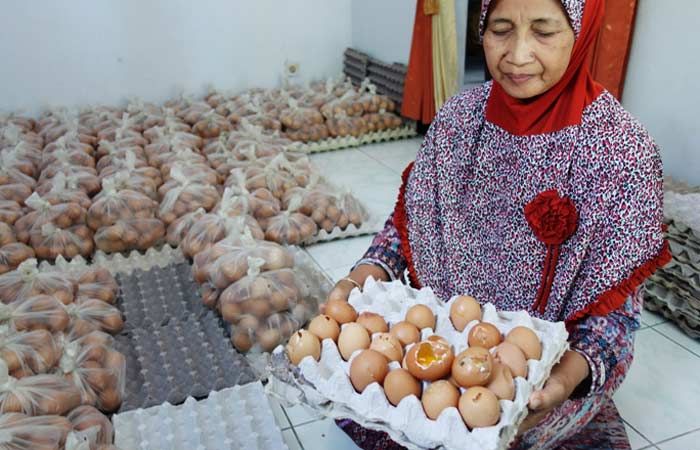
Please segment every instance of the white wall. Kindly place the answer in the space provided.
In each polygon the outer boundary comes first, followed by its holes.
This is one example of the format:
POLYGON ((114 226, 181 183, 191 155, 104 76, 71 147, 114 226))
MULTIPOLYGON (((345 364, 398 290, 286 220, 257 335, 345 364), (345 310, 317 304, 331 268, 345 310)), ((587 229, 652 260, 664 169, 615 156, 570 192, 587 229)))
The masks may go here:
POLYGON ((0 59, 3 67, 0 73, 0 110, 22 109, 32 113, 47 105, 78 105, 98 103, 119 103, 133 95, 160 102, 184 88, 186 92, 202 93, 209 82, 222 89, 241 89, 253 86, 273 86, 278 84, 285 59, 301 62, 301 74, 314 77, 337 75, 342 67, 342 51, 352 43, 351 19, 351 0, 202 0, 197 2, 182 0, 36 0, 30 1, 0 0, 0 59))
POLYGON ((408 64, 410 52, 416 4, 415 0, 352 0, 352 41, 353 47, 383 61, 391 63, 396 62, 404 64, 408 64))
POLYGON ((700 29, 697 24, 700 13, 700 2, 696 0, 676 0, 672 2, 656 0, 640 0, 634 38, 623 96, 623 105, 644 123, 661 147, 665 172, 695 185, 700 185, 700 116, 698 109, 700 102, 699 82, 700 78, 700 29))

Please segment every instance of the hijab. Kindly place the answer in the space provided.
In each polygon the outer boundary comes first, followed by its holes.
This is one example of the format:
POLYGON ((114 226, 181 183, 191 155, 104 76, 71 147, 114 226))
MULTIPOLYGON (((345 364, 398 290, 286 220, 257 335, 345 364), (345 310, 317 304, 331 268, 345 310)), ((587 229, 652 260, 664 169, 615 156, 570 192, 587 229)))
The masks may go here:
MULTIPOLYGON (((593 80, 589 68, 589 57, 594 47, 602 23, 605 8, 604 0, 563 0, 562 2, 570 23, 576 35, 576 39, 569 65, 562 79, 546 92, 533 99, 522 100, 511 97, 498 82, 494 83, 486 108, 486 119, 513 134, 520 135, 528 135, 554 132, 569 126, 580 124, 584 109, 594 101, 603 92, 603 87, 593 80)), ((484 0, 482 10, 480 32, 482 36, 486 29, 489 9, 494 0, 484 0)))

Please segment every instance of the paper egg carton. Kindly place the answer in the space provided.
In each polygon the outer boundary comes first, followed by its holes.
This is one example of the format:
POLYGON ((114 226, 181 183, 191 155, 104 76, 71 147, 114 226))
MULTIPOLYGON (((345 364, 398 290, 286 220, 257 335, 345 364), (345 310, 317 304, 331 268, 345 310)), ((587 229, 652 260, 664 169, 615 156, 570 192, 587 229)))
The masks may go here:
POLYGON ((191 267, 187 262, 181 262, 162 267, 155 266, 147 270, 135 270, 130 274, 120 274, 116 276, 121 289, 117 305, 124 314, 126 329, 143 328, 152 328, 165 325, 172 320, 183 320, 190 317, 201 318, 206 316, 210 311, 201 302, 197 284, 192 280, 191 267))
POLYGON ((649 280, 645 285, 645 298, 653 298, 659 301, 672 312, 677 312, 692 318, 697 321, 700 321, 700 298, 696 298, 684 296, 678 291, 673 289, 669 289, 666 285, 649 280))
MULTIPOLYGON (((553 323, 531 317, 525 312, 497 312, 492 304, 482 306, 483 320, 495 324, 504 335, 517 326, 526 326, 534 330, 542 342, 542 358, 538 361, 528 360, 528 378, 515 378, 516 392, 515 401, 500 400, 501 418, 497 425, 468 431, 457 408, 448 408, 435 420, 427 419, 419 399, 408 396, 395 407, 388 403, 382 387, 375 383, 367 387, 362 394, 356 392, 349 379, 349 367, 357 352, 347 362, 342 359, 334 342, 328 339, 323 341, 320 362, 307 357, 293 370, 298 376, 296 382, 306 400, 327 416, 335 418, 349 418, 368 428, 386 432, 398 443, 412 449, 435 448, 456 449, 505 449, 514 438, 519 425, 527 415, 527 402, 532 391, 543 386, 553 367, 568 348, 568 334, 563 323, 553 323)), ((382 315, 390 323, 402 321, 410 307, 417 304, 426 304, 437 314, 436 330, 423 329, 422 338, 437 334, 447 339, 454 347, 455 355, 467 347, 467 335, 477 321, 470 323, 463 332, 456 331, 449 318, 449 309, 454 298, 445 304, 439 301, 430 288, 414 290, 398 282, 380 283, 369 278, 362 293, 355 289, 351 294, 349 301, 359 313, 369 311, 382 315)), ((277 348, 273 357, 277 359, 283 356, 285 349, 277 348)), ((391 362, 390 369, 399 367, 398 363, 391 362)), ((279 386, 279 380, 272 380, 279 386)))
POLYGON ((302 244, 306 246, 324 242, 373 234, 377 233, 383 229, 384 222, 385 218, 381 218, 376 216, 370 215, 368 219, 366 220, 358 227, 353 224, 349 224, 345 230, 335 227, 330 233, 323 229, 320 229, 318 233, 304 241, 302 244))
POLYGON ((358 138, 352 136, 331 138, 315 142, 303 143, 297 143, 291 147, 296 150, 310 154, 356 147, 362 145, 374 143, 408 138, 416 136, 415 123, 410 122, 406 125, 398 128, 383 131, 368 133, 363 135, 358 138))
POLYGON ((645 294, 644 305, 646 309, 661 314, 674 322, 687 334, 691 337, 696 339, 700 338, 700 319, 697 311, 692 312, 688 310, 686 304, 679 308, 674 303, 675 298, 672 294, 664 296, 658 296, 655 292, 647 290, 645 294))
POLYGON ((285 443, 261 384, 258 382, 210 393, 206 400, 196 401, 190 397, 180 407, 166 403, 159 406, 117 414, 112 417, 115 431, 115 444, 120 448, 135 450, 231 450, 236 449, 283 450, 288 448, 285 443))
POLYGON ((60 255, 53 263, 46 261, 42 261, 39 266, 41 271, 60 271, 68 273, 83 271, 86 267, 97 266, 103 267, 108 270, 114 275, 121 274, 129 274, 136 270, 148 270, 154 267, 165 267, 171 264, 176 263, 184 262, 185 258, 179 248, 174 248, 166 244, 158 248, 151 248, 142 253, 138 251, 134 250, 128 253, 106 254, 104 252, 98 251, 94 254, 91 260, 87 260, 79 256, 68 261, 60 255))
POLYGON ((699 272, 700 272, 700 249, 690 245, 686 242, 680 242, 670 237, 669 242, 670 249, 674 259, 680 263, 691 266, 699 272))
POLYGON ((137 329, 131 330, 116 337, 116 348, 125 355, 127 360, 126 383, 126 395, 120 411, 126 411, 141 407, 147 407, 160 404, 166 401, 178 405, 188 397, 203 398, 212 391, 250 382, 256 379, 255 373, 244 357, 234 350, 225 334, 218 318, 212 311, 199 318, 193 317, 186 320, 172 321, 167 325, 149 330, 137 329))

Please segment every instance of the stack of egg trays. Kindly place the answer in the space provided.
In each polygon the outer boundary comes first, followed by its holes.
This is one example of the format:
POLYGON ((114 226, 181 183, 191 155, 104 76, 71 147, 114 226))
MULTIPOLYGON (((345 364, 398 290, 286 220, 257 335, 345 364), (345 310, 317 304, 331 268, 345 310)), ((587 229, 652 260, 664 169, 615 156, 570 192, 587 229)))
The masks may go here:
POLYGON ((403 98, 404 86, 406 75, 408 69, 406 65, 397 63, 389 64, 371 57, 369 63, 367 70, 369 79, 377 86, 377 92, 390 98, 397 104, 398 111, 400 111, 403 98))
POLYGON ((367 77, 368 73, 369 56, 366 54, 355 49, 347 48, 344 53, 344 64, 343 73, 350 78, 354 85, 359 86, 366 77, 367 77))
POLYGON ((196 401, 190 397, 181 406, 173 406, 167 403, 153 408, 137 410, 118 414, 112 417, 115 431, 115 444, 120 448, 135 450, 219 450, 240 449, 283 450, 288 448, 285 443, 261 384, 258 382, 210 393, 206 400, 196 401))
POLYGON ((125 331, 115 337, 117 350, 123 353, 127 359, 126 392, 120 411, 124 411, 157 405, 167 402, 178 405, 188 397, 204 398, 212 391, 250 382, 256 379, 255 373, 245 358, 232 348, 221 319, 213 312, 203 306, 197 292, 197 287, 191 277, 191 268, 186 262, 161 268, 155 267, 147 271, 136 270, 129 275, 118 275, 121 290, 118 305, 125 317, 125 331))
POLYGON ((673 259, 670 263, 650 277, 645 286, 645 308, 660 313, 669 319, 675 322, 691 337, 700 338, 700 239, 696 236, 697 230, 689 229, 671 221, 668 225, 667 235, 673 259))

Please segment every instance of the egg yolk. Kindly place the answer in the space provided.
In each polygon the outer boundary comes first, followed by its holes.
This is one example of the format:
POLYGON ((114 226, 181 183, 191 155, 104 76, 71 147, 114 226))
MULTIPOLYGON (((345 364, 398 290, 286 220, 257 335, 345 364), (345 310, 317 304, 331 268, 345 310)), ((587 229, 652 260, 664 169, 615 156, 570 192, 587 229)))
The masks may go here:
POLYGON ((431 344, 423 343, 425 344, 421 344, 418 350, 416 358, 416 362, 423 368, 428 367, 439 359, 433 351, 431 344))

